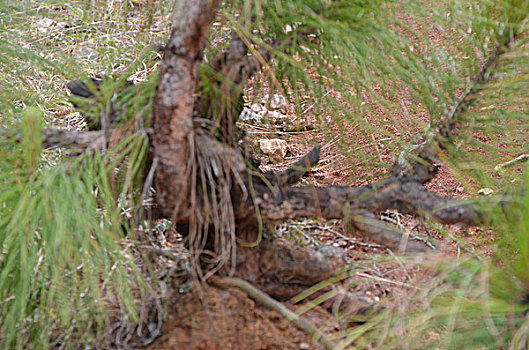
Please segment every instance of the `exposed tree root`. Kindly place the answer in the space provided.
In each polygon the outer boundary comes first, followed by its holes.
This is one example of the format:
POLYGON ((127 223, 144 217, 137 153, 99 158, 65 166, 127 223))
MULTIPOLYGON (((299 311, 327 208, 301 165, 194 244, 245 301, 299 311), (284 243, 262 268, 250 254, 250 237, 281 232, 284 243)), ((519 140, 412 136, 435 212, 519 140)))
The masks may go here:
POLYGON ((323 298, 321 306, 325 309, 336 314, 340 313, 342 319, 346 324, 351 316, 362 315, 375 309, 376 305, 370 299, 341 287, 340 283, 329 283, 333 280, 338 282, 347 276, 337 276, 337 271, 342 271, 347 266, 342 249, 329 246, 324 246, 315 248, 302 246, 284 239, 271 237, 266 239, 257 247, 246 247, 242 244, 238 249, 238 255, 240 262, 237 266, 235 276, 248 281, 269 295, 278 300, 283 301, 300 302, 296 298, 305 294, 308 289, 322 283, 318 287, 306 295, 302 299, 310 304, 318 299, 323 298))
POLYGON ((316 249, 299 246, 286 240, 273 238, 264 238, 262 243, 255 247, 249 247, 241 244, 238 250, 239 263, 236 270, 236 276, 244 278, 257 285, 267 293, 281 300, 290 299, 308 287, 334 276, 337 270, 345 266, 345 262, 342 250, 334 247, 320 247, 316 249))
MULTIPOLYGON (((318 217, 328 219, 344 219, 349 225, 374 241, 396 251, 403 247, 403 235, 396 226, 384 224, 378 218, 378 214, 388 209, 396 209, 401 212, 425 217, 431 217, 445 224, 459 223, 473 225, 481 222, 485 219, 486 215, 476 202, 468 201, 458 201, 429 192, 422 184, 404 177, 393 177, 382 182, 354 188, 343 186, 316 187, 310 186, 290 187, 268 186, 264 184, 255 184, 259 209, 259 214, 264 222, 276 224, 288 219, 312 217, 318 217)), ((427 248, 421 241, 408 241, 404 252, 426 252, 427 248)), ((243 217, 255 216, 255 212, 252 207, 238 209, 237 214, 243 217)))

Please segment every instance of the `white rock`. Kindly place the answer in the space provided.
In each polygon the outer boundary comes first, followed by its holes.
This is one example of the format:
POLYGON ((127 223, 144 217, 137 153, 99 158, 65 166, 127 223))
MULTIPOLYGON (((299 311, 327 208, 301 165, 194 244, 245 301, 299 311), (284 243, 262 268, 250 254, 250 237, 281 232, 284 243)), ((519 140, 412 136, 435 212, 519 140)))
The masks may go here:
POLYGON ((55 21, 51 19, 47 18, 41 18, 37 23, 37 27, 39 32, 44 33, 48 32, 50 27, 55 23, 55 21))
POLYGON ((491 195, 494 191, 490 188, 483 188, 477 191, 478 194, 486 196, 491 195))
POLYGON ((250 109, 256 113, 260 113, 260 114, 265 112, 266 110, 266 108, 262 105, 258 103, 253 103, 255 104, 250 105, 250 109))
POLYGON ((98 53, 94 50, 90 48, 85 46, 80 46, 75 56, 77 58, 87 60, 89 61, 94 60, 98 58, 98 53))
POLYGON ((287 101, 285 97, 283 95, 279 94, 273 94, 270 100, 270 108, 274 109, 278 109, 286 107, 287 103, 287 101))
POLYGON ((272 119, 278 119, 276 120, 283 119, 287 119, 288 117, 288 116, 281 113, 277 111, 268 111, 268 117, 272 119))
POLYGON ((286 141, 279 139, 262 139, 258 141, 262 152, 276 159, 283 159, 285 156, 288 149, 288 145, 286 141))
POLYGON ((242 121, 248 121, 255 120, 256 122, 261 123, 263 116, 262 114, 254 112, 251 108, 244 107, 238 119, 242 121))

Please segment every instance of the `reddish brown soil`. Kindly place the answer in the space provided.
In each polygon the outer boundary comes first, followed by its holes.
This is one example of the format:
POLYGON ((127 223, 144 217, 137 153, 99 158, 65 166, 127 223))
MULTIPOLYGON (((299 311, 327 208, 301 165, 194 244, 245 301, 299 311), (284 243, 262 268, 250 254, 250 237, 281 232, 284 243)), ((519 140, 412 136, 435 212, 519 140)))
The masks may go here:
MULTIPOLYGON (((313 342, 310 336, 300 330, 278 313, 258 305, 243 292, 237 289, 221 290, 210 286, 200 300, 198 293, 190 293, 180 296, 174 304, 168 317, 162 329, 163 336, 150 346, 149 350, 210 349, 269 349, 324 349, 318 344, 313 342)), ((315 308, 305 315, 314 324, 322 328, 333 321, 327 313, 315 308)))

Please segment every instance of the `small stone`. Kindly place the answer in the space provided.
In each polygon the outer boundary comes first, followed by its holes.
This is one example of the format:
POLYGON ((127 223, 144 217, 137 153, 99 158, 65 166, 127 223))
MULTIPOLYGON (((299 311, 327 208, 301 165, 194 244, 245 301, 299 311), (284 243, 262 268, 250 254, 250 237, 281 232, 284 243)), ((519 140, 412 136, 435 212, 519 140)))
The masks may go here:
POLYGON ((94 50, 88 47, 83 46, 79 48, 77 54, 76 53, 76 58, 87 60, 89 61, 94 60, 98 58, 98 53, 94 50))
POLYGON ((476 192, 480 195, 482 195, 486 196, 491 195, 494 191, 490 188, 483 188, 477 191, 479 192, 476 192))
POLYGON ((288 145, 286 141, 279 139, 262 139, 258 141, 262 152, 270 156, 276 160, 280 160, 284 158, 286 154, 288 149, 288 145))
POLYGON ((307 343, 303 342, 299 344, 299 349, 306 350, 306 349, 310 349, 310 345, 307 343))
POLYGON ((263 119, 263 115, 261 112, 257 112, 252 109, 253 108, 244 107, 238 119, 242 121, 248 121, 248 122, 253 120, 257 122, 257 123, 261 123, 262 119, 263 119))
POLYGON ((44 33, 48 32, 50 28, 55 22, 54 20, 47 18, 41 18, 37 23, 37 28, 39 32, 44 33))
POLYGON ((288 116, 281 113, 277 111, 269 111, 267 114, 269 119, 277 120, 281 120, 288 119, 288 116))
POLYGON ((250 107, 251 110, 256 113, 264 113, 266 110, 266 108, 262 105, 258 103, 253 103, 250 107))
POLYGON ((279 94, 273 94, 270 100, 270 101, 269 105, 271 109, 278 109, 286 107, 287 103, 287 101, 285 97, 283 95, 279 94))

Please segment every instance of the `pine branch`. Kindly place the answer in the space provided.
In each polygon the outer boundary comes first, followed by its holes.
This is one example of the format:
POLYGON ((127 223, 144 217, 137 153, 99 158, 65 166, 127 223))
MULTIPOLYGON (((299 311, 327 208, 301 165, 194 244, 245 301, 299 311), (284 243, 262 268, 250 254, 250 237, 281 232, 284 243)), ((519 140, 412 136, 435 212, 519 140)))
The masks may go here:
POLYGON ((483 85, 489 82, 498 63, 505 51, 513 44, 516 37, 509 35, 503 35, 499 40, 492 54, 481 68, 477 75, 473 78, 469 87, 462 95, 450 110, 446 110, 440 124, 435 128, 436 132, 427 135, 426 140, 418 150, 417 158, 406 170, 406 161, 401 156, 394 164, 392 170, 393 175, 399 175, 403 177, 414 178, 421 183, 425 183, 431 180, 437 173, 437 168, 434 164, 438 162, 437 157, 437 149, 445 149, 445 142, 451 138, 454 130, 455 130, 461 117, 477 99, 477 96, 483 85))
MULTIPOLYGON (((42 131, 43 142, 42 144, 43 148, 66 147, 71 149, 86 150, 97 150, 102 151, 106 150, 107 140, 103 131, 78 131, 54 128, 47 128, 42 131)), ((10 130, 12 131, 0 131, 0 140, 7 142, 20 142, 22 139, 22 134, 19 132, 10 130)))

